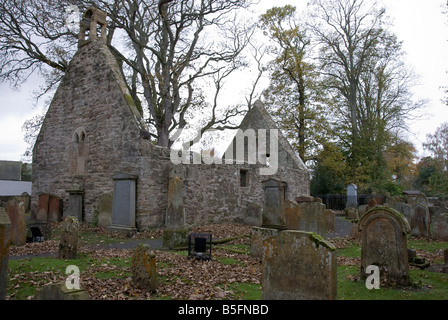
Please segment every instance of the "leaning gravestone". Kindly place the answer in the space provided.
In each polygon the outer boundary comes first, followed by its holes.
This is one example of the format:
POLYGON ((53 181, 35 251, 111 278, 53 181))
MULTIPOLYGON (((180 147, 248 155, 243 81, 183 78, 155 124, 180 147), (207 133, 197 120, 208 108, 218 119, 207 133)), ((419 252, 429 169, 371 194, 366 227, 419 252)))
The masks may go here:
POLYGON ((332 300, 337 298, 337 270, 336 249, 333 245, 314 233, 294 230, 285 230, 278 233, 278 235, 267 238, 263 242, 262 299, 271 300, 323 300, 330 299, 332 300))
POLYGON ((58 257, 61 259, 76 259, 77 254, 78 240, 79 225, 78 220, 74 217, 69 216, 65 217, 62 223, 62 227, 61 238, 59 248, 59 252, 58 257))
POLYGON ((120 173, 113 176, 114 184, 112 218, 112 223, 109 230, 126 232, 130 234, 137 232, 136 225, 136 184, 137 176, 123 173, 120 173))
POLYGON ((9 253, 10 249, 10 229, 11 223, 6 211, 3 207, 0 207, 0 300, 6 300, 6 294, 8 274, 9 253))
POLYGON ((151 249, 149 245, 145 244, 139 244, 135 250, 132 257, 131 266, 132 280, 140 287, 149 291, 156 291, 157 285, 156 261, 154 252, 151 249))
POLYGON ((375 265, 379 267, 380 271, 380 279, 386 283, 402 285, 409 285, 409 272, 407 242, 407 236, 410 232, 410 227, 408 222, 404 216, 399 212, 389 207, 381 206, 376 206, 368 211, 361 219, 359 223, 359 230, 362 231, 361 266, 361 278, 366 279, 367 277, 366 270, 369 265, 375 265))

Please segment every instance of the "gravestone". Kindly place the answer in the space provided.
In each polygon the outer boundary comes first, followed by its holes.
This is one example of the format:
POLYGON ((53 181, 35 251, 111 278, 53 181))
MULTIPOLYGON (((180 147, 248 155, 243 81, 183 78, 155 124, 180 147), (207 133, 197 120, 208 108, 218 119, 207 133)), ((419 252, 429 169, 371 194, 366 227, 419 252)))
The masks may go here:
POLYGON ((11 223, 9 218, 4 207, 0 207, 0 300, 6 300, 6 294, 8 274, 8 269, 10 246, 10 231, 11 223))
POLYGON ((64 218, 61 227, 62 228, 61 235, 61 241, 60 239, 58 258, 63 259, 76 259, 77 253, 78 243, 79 221, 74 217, 69 216, 64 218))
POLYGON ((47 222, 58 222, 62 220, 62 199, 56 196, 50 196, 49 203, 48 218, 47 222))
POLYGON ((69 189, 65 191, 69 193, 68 207, 67 210, 63 212, 63 217, 71 216, 76 218, 79 222, 83 222, 83 198, 84 190, 81 186, 77 185, 74 185, 69 189))
POLYGON ((108 228, 111 224, 112 218, 113 196, 110 192, 106 194, 102 194, 98 199, 98 204, 97 208, 98 214, 98 227, 104 228, 108 228))
POLYGON ((127 232, 129 234, 135 233, 137 231, 136 226, 136 184, 137 176, 124 173, 120 173, 113 176, 114 184, 112 216, 112 223, 109 229, 115 231, 127 232))
POLYGON ((358 207, 357 192, 357 186, 354 184, 349 184, 347 187, 347 197, 346 208, 356 208, 358 207))
POLYGON ((278 235, 267 238, 263 242, 262 299, 267 300, 321 300, 330 299, 332 300, 337 298, 337 270, 336 249, 333 245, 314 233, 294 230, 279 231, 278 235))
POLYGON ((387 284, 409 285, 409 272, 407 242, 407 236, 410 232, 410 227, 408 222, 401 213, 389 207, 381 206, 376 206, 367 212, 361 219, 359 223, 359 229, 362 233, 361 262, 361 276, 364 280, 368 276, 365 269, 370 265, 375 265, 379 267, 381 281, 387 284))
POLYGON ((269 179, 262 182, 264 193, 264 200, 262 216, 262 227, 267 228, 282 229, 286 229, 286 223, 284 214, 285 198, 286 190, 287 186, 286 182, 281 181, 273 179, 269 179))
POLYGON ((444 213, 437 215, 433 216, 432 221, 432 230, 433 238, 445 241, 448 241, 448 213, 444 213))
POLYGON ((409 222, 411 229, 411 235, 430 237, 430 216, 428 207, 421 204, 417 202, 411 210, 411 214, 409 222))
POLYGON ((48 194, 40 194, 38 198, 38 204, 36 218, 39 221, 43 222, 47 222, 48 216, 49 203, 50 195, 48 194))
POLYGON ((285 209, 285 196, 287 184, 285 182, 273 179, 269 179, 262 182, 264 193, 264 200, 261 219, 261 227, 255 227, 251 228, 251 247, 250 251, 252 256, 260 258, 262 254, 262 244, 263 240, 270 236, 278 234, 282 230, 286 230, 285 209))
POLYGON ((154 252, 151 249, 149 245, 145 244, 139 244, 135 250, 132 257, 131 266, 132 280, 140 287, 149 291, 156 291, 157 285, 156 261, 154 252))
POLYGON ((329 209, 325 209, 324 212, 324 216, 326 220, 326 233, 333 232, 336 230, 336 215, 334 211, 329 209))
POLYGON ((61 283, 51 283, 44 286, 36 289, 35 300, 90 300, 90 295, 84 290, 80 288, 78 289, 68 289, 65 282, 61 283))
POLYGON ((244 214, 243 223, 247 225, 256 226, 261 226, 262 222, 262 207, 257 204, 250 202, 248 202, 245 209, 244 214))
POLYGON ((312 232, 316 233, 321 236, 325 238, 326 236, 326 218, 324 213, 325 205, 317 201, 309 202, 304 202, 297 204, 291 201, 285 201, 285 215, 286 225, 288 230, 296 230, 312 232))
POLYGON ((24 201, 20 198, 14 198, 9 199, 6 204, 6 211, 9 217, 11 224, 10 229, 11 241, 13 245, 17 246, 21 246, 26 244, 26 222, 25 205, 24 201))
POLYGON ((168 201, 165 218, 165 222, 166 228, 163 233, 163 246, 167 248, 173 248, 187 245, 188 241, 188 231, 184 224, 186 220, 184 206, 182 190, 183 174, 181 167, 176 167, 169 173, 168 196, 168 201))

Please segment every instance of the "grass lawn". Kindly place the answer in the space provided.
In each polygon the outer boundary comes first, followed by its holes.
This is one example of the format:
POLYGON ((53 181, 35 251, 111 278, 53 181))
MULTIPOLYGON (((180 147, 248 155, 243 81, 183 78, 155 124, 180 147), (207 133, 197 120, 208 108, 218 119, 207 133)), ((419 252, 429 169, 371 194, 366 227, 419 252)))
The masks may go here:
MULTIPOLYGON (((94 245, 125 242, 130 239, 115 237, 88 228, 80 231, 80 249, 76 260, 63 260, 52 257, 38 257, 19 259, 10 259, 7 289, 7 299, 18 300, 32 299, 36 289, 52 282, 63 282, 67 277, 65 271, 68 265, 76 265, 80 270, 81 286, 95 299, 152 299, 156 300, 167 299, 236 299, 257 300, 261 299, 261 261, 250 256, 250 238, 243 238, 227 243, 213 246, 213 257, 211 261, 198 261, 187 258, 187 251, 177 251, 155 250, 157 262, 158 288, 156 293, 145 292, 132 281, 131 269, 132 249, 91 249, 94 245)), ((337 274, 337 300, 448 300, 448 275, 410 267, 411 286, 403 287, 373 289, 369 290, 359 276, 359 268, 361 249, 358 241, 345 237, 342 241, 336 240, 338 261, 337 274)), ((418 255, 429 259, 432 264, 441 264, 443 259, 442 251, 448 247, 448 242, 411 238, 408 242, 408 247, 416 249, 418 255)))

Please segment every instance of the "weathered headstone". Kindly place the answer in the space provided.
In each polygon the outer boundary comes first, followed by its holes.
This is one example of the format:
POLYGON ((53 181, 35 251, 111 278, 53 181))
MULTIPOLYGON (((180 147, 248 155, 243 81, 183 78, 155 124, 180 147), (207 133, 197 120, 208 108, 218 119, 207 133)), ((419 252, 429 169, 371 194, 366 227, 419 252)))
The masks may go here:
POLYGON ((287 229, 285 217, 285 196, 287 184, 285 182, 273 179, 269 179, 262 182, 264 193, 264 199, 261 222, 261 227, 253 227, 251 230, 251 247, 250 251, 252 256, 257 257, 261 257, 262 253, 262 243, 264 239, 273 235, 278 234, 278 232, 287 229))
POLYGON ((347 186, 347 197, 346 208, 356 208, 358 207, 357 192, 357 186, 354 184, 350 184, 348 185, 347 186))
POLYGON ((78 289, 68 289, 65 282, 61 283, 51 283, 44 286, 36 289, 35 300, 90 300, 90 295, 84 290, 80 288, 78 289))
POLYGON ((389 207, 381 206, 377 206, 367 212, 361 219, 359 223, 359 229, 362 233, 361 264, 361 276, 364 280, 367 276, 366 269, 369 265, 375 265, 379 267, 381 281, 402 285, 409 285, 409 272, 407 242, 407 236, 410 232, 410 227, 408 222, 401 213, 389 207))
POLYGON ((243 223, 248 225, 255 226, 261 226, 262 222, 262 207, 257 204, 250 202, 248 202, 244 213, 243 223))
POLYGON ((178 172, 173 170, 174 171, 170 173, 170 177, 168 187, 168 203, 166 211, 166 217, 165 224, 167 228, 171 229, 184 228, 185 226, 185 215, 183 198, 182 191, 182 179, 179 175, 178 172))
POLYGON ((0 300, 6 300, 6 294, 8 274, 8 269, 10 246, 10 229, 11 223, 9 218, 4 207, 0 207, 0 300))
POLYGON ((436 240, 437 239, 445 241, 448 241, 448 213, 444 213, 437 215, 433 216, 432 221, 433 226, 432 229, 433 236, 436 240))
POLYGON ((325 205, 321 203, 316 201, 310 202, 304 202, 297 204, 291 201, 285 201, 285 218, 288 231, 289 230, 298 230, 303 231, 314 232, 321 236, 325 238, 326 236, 326 218, 324 213, 325 205))
POLYGON ((132 278, 135 283, 142 288, 151 291, 156 291, 157 285, 156 260, 154 252, 151 249, 149 245, 145 244, 139 244, 135 250, 132 257, 131 266, 132 278))
POLYGON ((107 228, 111 225, 112 218, 113 196, 112 194, 108 193, 109 194, 104 194, 99 197, 98 200, 98 204, 97 208, 98 214, 98 227, 107 228))
POLYGON ((411 235, 430 237, 430 216, 428 207, 423 205, 419 203, 415 203, 417 204, 411 209, 411 216, 409 221, 411 229, 411 235))
POLYGON ((38 204, 36 218, 39 221, 43 222, 47 222, 48 216, 49 203, 50 195, 48 194, 40 194, 38 198, 38 204))
POLYGON ((62 217, 62 199, 56 196, 50 196, 49 203, 48 220, 46 221, 51 222, 57 222, 61 221, 62 217))
POLYGON ((273 179, 270 179, 262 182, 264 193, 264 200, 262 216, 262 227, 269 228, 282 229, 286 229, 286 223, 284 214, 285 196, 287 184, 285 182, 273 179))
POLYGON ((327 233, 335 231, 336 227, 336 215, 334 211, 329 209, 325 209, 324 211, 324 215, 326 220, 326 231, 327 233))
POLYGON ((77 253, 78 243, 79 221, 74 217, 69 216, 64 218, 61 228, 62 228, 61 237, 59 248, 58 258, 63 259, 76 259, 77 253))
POLYGON ((346 214, 347 219, 359 219, 359 214, 358 209, 353 207, 349 207, 344 210, 346 214))
POLYGON ((267 238, 263 242, 262 299, 271 300, 319 300, 330 299, 332 300, 337 298, 337 271, 336 250, 333 245, 314 233, 292 230, 283 230, 278 235, 267 238))
POLYGON ((182 191, 183 173, 180 167, 175 167, 170 173, 169 177, 168 194, 168 202, 166 211, 165 222, 166 228, 163 233, 163 246, 167 248, 173 248, 187 245, 188 241, 188 231, 185 227, 186 218, 185 215, 184 204, 182 191))
POLYGON ((12 244, 16 246, 21 246, 26 244, 26 226, 25 203, 19 198, 15 198, 15 197, 8 200, 6 204, 6 211, 9 217, 11 224, 10 231, 12 244))
POLYGON ((114 184, 112 218, 112 223, 109 229, 116 231, 120 231, 130 233, 134 233, 137 231, 136 226, 136 184, 137 176, 123 173, 120 173, 113 176, 114 184))
POLYGON ((77 185, 74 185, 69 189, 65 191, 69 193, 68 207, 66 212, 64 210, 63 217, 71 216, 76 218, 79 222, 83 222, 83 198, 84 190, 81 186, 77 185))

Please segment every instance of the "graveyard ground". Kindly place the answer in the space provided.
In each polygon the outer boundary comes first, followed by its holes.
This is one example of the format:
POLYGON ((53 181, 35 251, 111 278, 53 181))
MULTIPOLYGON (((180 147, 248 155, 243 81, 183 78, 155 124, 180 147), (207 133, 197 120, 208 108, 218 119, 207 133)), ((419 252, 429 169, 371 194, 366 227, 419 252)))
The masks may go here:
MULTIPOLYGON (((60 226, 55 224, 50 238, 41 243, 29 243, 21 247, 11 247, 7 299, 14 300, 33 299, 37 288, 49 283, 66 281, 65 269, 69 265, 77 265, 80 270, 80 284, 90 295, 92 299, 108 300, 129 299, 245 299, 252 300, 261 299, 261 261, 250 256, 250 227, 234 224, 205 226, 196 228, 191 232, 211 232, 214 239, 225 239, 230 240, 213 246, 212 251, 213 257, 211 261, 199 261, 188 258, 186 248, 179 250, 163 250, 159 248, 162 230, 139 233, 132 238, 84 225, 79 235, 78 258, 73 260, 56 259, 59 244, 60 226), (152 244, 157 259, 158 288, 154 294, 141 289, 132 281, 130 268, 132 251, 136 244, 143 241, 152 244)), ((328 239, 337 247, 338 263, 338 299, 343 300, 431 300, 448 299, 448 274, 429 271, 443 264, 443 250, 448 247, 448 242, 411 237, 408 241, 408 248, 416 249, 418 255, 431 264, 430 269, 422 270, 411 265, 410 270, 412 285, 406 288, 381 286, 379 290, 368 290, 359 276, 360 257, 361 253, 360 241, 349 237, 328 239)))

